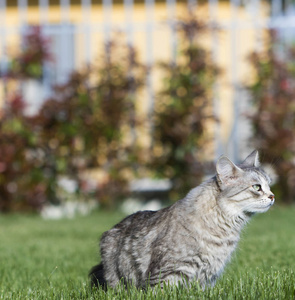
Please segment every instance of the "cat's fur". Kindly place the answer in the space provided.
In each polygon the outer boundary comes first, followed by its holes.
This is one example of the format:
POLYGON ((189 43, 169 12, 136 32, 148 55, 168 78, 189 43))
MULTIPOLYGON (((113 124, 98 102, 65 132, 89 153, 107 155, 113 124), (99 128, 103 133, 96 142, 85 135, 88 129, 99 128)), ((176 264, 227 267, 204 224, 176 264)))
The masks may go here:
POLYGON ((90 271, 91 280, 94 285, 98 285, 115 287, 121 279, 125 284, 131 283, 140 288, 145 288, 148 284, 152 286, 165 282, 170 284, 187 283, 197 280, 201 286, 213 285, 222 272, 232 253, 236 248, 242 228, 254 213, 267 211, 274 202, 274 196, 270 190, 269 185, 270 179, 263 170, 259 168, 258 152, 254 151, 247 157, 243 163, 237 166, 224 156, 219 159, 216 165, 216 176, 190 191, 185 198, 166 208, 156 211, 140 211, 129 216, 102 235, 100 246, 102 262, 90 271))

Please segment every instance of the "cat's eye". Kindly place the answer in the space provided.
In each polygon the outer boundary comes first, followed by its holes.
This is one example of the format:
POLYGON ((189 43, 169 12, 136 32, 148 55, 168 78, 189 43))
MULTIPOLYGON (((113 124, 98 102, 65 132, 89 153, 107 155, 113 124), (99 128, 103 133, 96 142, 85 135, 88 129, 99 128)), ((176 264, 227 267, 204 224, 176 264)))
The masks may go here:
POLYGON ((261 185, 257 184, 256 184, 252 186, 255 191, 261 191, 262 190, 261 185))

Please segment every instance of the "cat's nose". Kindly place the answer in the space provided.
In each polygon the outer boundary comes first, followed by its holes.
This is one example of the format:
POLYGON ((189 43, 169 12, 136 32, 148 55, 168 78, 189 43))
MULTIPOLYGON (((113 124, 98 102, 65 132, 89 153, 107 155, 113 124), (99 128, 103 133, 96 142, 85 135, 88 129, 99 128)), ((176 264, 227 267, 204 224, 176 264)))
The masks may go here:
POLYGON ((272 194, 268 197, 271 201, 275 201, 273 200, 275 199, 273 194, 272 194))

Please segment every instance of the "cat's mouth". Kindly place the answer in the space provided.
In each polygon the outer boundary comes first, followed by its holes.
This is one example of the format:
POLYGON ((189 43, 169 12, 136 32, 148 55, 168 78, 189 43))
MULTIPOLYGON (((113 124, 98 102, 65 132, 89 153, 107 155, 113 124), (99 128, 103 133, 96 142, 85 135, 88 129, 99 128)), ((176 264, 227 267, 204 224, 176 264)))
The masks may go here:
POLYGON ((261 202, 262 206, 269 207, 270 207, 274 204, 275 200, 274 197, 270 197, 267 199, 263 199, 261 202))
POLYGON ((259 213, 266 212, 272 205, 273 207, 274 202, 275 202, 274 198, 270 200, 272 201, 262 200, 260 203, 255 205, 252 209, 245 211, 244 212, 245 215, 249 217, 251 217, 257 213, 259 213))
POLYGON ((266 206, 269 207, 270 207, 274 205, 275 199, 273 198, 272 197, 271 202, 266 206))

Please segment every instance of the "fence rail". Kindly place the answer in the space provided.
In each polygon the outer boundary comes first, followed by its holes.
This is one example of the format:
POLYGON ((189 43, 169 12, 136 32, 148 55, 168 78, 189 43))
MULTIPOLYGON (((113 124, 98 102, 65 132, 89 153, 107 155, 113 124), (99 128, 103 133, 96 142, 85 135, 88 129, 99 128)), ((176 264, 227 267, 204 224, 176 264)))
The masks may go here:
MULTIPOLYGON (((212 32, 208 43, 214 60, 224 69, 224 77, 215 87, 215 110, 222 124, 216 128, 216 155, 225 152, 237 159, 245 146, 241 141, 249 129, 241 116, 241 112, 247 105, 247 97, 241 85, 248 71, 245 57, 249 52, 263 47, 263 30, 267 28, 279 29, 284 39, 290 40, 294 39, 295 20, 294 3, 290 0, 274 0, 270 1, 254 0, 233 0, 227 1, 209 0, 201 5, 197 0, 182 1, 172 0, 161 1, 147 0, 138 3, 133 0, 124 0, 120 3, 109 0, 102 0, 101 5, 91 0, 72 1, 68 0, 55 1, 43 0, 36 1, 18 0, 14 5, 8 0, 0 0, 0 71, 4 74, 7 68, 8 55, 11 48, 20 44, 20 39, 28 24, 40 24, 45 35, 53 38, 52 50, 56 57, 56 62, 53 70, 44 73, 42 86, 44 98, 48 93, 52 84, 66 80, 70 72, 86 63, 92 62, 96 57, 98 48, 111 37, 113 31, 118 30, 124 32, 129 43, 134 45, 142 50, 142 59, 146 64, 151 65, 165 57, 172 59, 176 57, 177 51, 177 39, 174 23, 178 15, 188 6, 190 10, 200 11, 200 15, 205 14, 210 22, 219 26, 221 33, 212 32)), ((152 72, 147 80, 147 99, 149 110, 153 107, 155 90, 157 90, 157 72, 152 72)))

